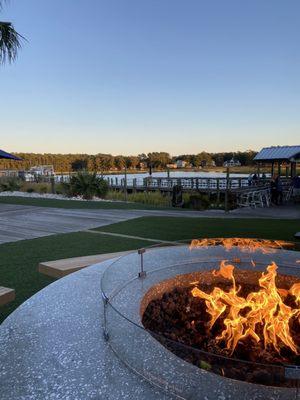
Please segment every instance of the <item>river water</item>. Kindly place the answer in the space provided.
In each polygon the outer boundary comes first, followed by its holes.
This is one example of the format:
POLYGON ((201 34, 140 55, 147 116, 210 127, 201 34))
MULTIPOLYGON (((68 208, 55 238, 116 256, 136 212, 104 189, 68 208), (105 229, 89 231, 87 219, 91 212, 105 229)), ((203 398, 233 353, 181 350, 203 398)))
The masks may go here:
MULTIPOLYGON (((226 177, 226 173, 218 172, 189 171, 173 171, 173 170, 169 172, 170 179, 171 178, 219 178, 226 177)), ((127 184, 131 186, 133 179, 137 179, 137 184, 141 184, 143 181, 143 179, 150 176, 148 172, 142 173, 127 173, 127 184)), ((107 178, 113 179, 113 182, 116 182, 116 178, 119 183, 125 178, 125 173, 121 173, 117 174, 108 174, 98 175, 107 178)), ((161 171, 157 172, 153 172, 152 177, 168 178, 168 174, 167 171, 161 171)), ((58 174, 54 177, 56 181, 62 181, 60 180, 69 181, 69 175, 62 175, 58 174)), ((249 174, 241 174, 234 173, 230 174, 230 178, 244 178, 249 176, 249 174)))
MULTIPOLYGON (((194 177, 203 178, 217 178, 226 177, 226 173, 218 172, 212 172, 190 171, 170 171, 170 178, 196 178, 194 177)), ((131 174, 127 174, 127 182, 129 186, 132 183, 133 179, 137 179, 138 182, 142 181, 144 178, 149 177, 149 173, 136 173, 131 174)), ((116 177, 119 181, 124 178, 126 178, 124 174, 106 174, 102 176, 105 178, 110 178, 114 180, 114 182, 116 177)), ((153 172, 151 177, 159 177, 166 178, 169 174, 165 171, 161 171, 159 172, 153 172)), ((249 174, 230 174, 230 177, 234 178, 235 177, 248 177, 249 174)))

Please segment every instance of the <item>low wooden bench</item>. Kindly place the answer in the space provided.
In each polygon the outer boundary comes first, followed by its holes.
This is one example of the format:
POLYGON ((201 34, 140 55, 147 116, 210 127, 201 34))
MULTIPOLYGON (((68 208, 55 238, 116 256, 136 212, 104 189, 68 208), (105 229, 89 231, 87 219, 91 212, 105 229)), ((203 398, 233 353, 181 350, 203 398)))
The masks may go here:
POLYGON ((78 257, 53 261, 39 263, 38 270, 41 273, 54 278, 60 278, 86 267, 95 264, 117 257, 119 257, 133 252, 132 250, 129 251, 101 254, 89 256, 82 257, 78 257))
POLYGON ((14 300, 15 298, 15 290, 10 288, 2 287, 0 285, 0 306, 2 306, 14 300))

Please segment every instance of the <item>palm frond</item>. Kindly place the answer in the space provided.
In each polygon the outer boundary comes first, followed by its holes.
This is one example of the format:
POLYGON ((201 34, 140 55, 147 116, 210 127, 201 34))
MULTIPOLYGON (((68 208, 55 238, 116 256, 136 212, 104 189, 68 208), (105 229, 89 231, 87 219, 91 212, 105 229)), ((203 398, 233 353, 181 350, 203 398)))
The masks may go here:
MULTIPOLYGON (((15 60, 17 56, 18 51, 21 46, 20 40, 21 36, 16 32, 13 26, 10 22, 0 22, 0 64, 7 62, 5 61, 11 62, 15 60)), ((1 0, 0 1, 1 6, 1 0)))

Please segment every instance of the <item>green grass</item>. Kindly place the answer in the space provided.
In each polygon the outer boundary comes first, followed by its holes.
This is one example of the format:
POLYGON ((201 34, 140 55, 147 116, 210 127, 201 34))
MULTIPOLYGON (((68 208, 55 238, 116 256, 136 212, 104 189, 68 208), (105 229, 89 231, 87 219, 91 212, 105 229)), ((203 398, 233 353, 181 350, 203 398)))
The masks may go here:
MULTIPOLYGON (((56 235, 37 239, 21 241, 0 245, 0 285, 15 288, 16 292, 16 300, 0 309, 0 322, 4 320, 11 312, 25 300, 55 280, 38 273, 38 262, 73 257, 120 251, 150 246, 151 242, 108 236, 84 232, 73 233, 56 235)), ((300 230, 300 220, 225 219, 206 218, 143 217, 99 228, 98 230, 161 240, 180 240, 204 237, 255 237, 273 239, 293 240, 294 233, 300 230)))
POLYGON ((161 204, 159 208, 157 206, 149 204, 134 203, 118 202, 106 202, 88 201, 67 200, 45 199, 32 198, 16 197, 9 196, 5 197, 0 197, 0 203, 11 204, 23 205, 45 207, 64 208, 69 209, 160 209, 166 209, 161 204))
POLYGON ((7 287, 14 288, 16 292, 16 300, 0 308, 0 323, 17 307, 23 302, 35 293, 54 281, 54 279, 38 273, 38 264, 42 261, 49 261, 66 258, 128 250, 148 246, 149 242, 98 235, 92 233, 80 232, 76 233, 63 234, 41 238, 10 243, 0 245, 0 285, 7 287))
POLYGON ((294 233, 300 230, 300 220, 281 220, 259 219, 228 219, 216 218, 158 217, 143 217, 99 228, 98 230, 156 239, 167 240, 180 240, 204 237, 253 237, 271 239, 293 240, 294 233))

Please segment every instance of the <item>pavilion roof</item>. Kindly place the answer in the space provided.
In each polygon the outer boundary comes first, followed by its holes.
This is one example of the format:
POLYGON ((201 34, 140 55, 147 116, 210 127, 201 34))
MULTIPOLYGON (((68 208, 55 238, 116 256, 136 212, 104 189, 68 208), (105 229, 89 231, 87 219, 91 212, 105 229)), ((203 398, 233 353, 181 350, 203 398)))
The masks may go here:
POLYGON ((300 145, 297 145, 293 146, 278 146, 266 147, 264 148, 255 156, 254 161, 295 161, 296 159, 300 159, 300 145))
POLYGON ((12 154, 6 152, 0 149, 0 159, 7 159, 16 160, 20 160, 22 159, 12 154))

